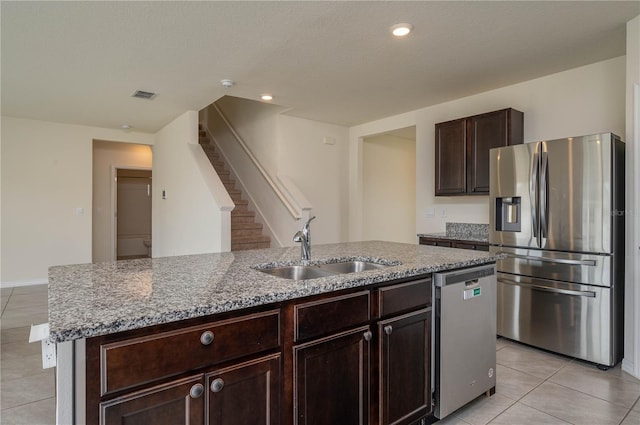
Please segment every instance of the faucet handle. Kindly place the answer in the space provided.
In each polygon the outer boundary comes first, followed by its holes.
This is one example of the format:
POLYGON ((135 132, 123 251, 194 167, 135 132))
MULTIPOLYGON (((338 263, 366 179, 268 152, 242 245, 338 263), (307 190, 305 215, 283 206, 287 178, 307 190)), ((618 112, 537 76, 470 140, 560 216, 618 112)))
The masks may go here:
POLYGON ((302 232, 301 231, 297 231, 293 238, 293 241, 296 242, 303 242, 304 238, 304 236, 302 232))

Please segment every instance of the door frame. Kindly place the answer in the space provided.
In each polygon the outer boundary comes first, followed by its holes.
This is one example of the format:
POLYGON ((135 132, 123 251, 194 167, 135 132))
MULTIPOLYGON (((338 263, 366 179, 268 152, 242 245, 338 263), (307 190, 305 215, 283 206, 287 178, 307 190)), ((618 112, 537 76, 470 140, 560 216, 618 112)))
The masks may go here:
POLYGON ((117 173, 118 169, 139 170, 151 171, 152 175, 153 175, 152 167, 148 167, 128 165, 111 164, 110 189, 110 224, 111 228, 110 237, 110 245, 111 261, 117 261, 117 219, 116 215, 117 207, 117 173))

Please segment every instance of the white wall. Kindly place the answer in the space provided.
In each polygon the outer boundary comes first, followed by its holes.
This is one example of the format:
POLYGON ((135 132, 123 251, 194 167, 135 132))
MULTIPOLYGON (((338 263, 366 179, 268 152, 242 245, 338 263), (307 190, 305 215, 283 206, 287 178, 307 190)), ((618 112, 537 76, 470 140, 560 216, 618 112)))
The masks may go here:
MULTIPOLYGON (((293 182, 313 208, 311 214, 317 217, 312 226, 312 244, 345 241, 347 236, 347 204, 348 129, 344 127, 283 115, 284 108, 239 98, 226 97, 215 102, 273 181, 277 181, 279 176, 284 176, 293 182), (324 139, 332 139, 336 144, 325 144, 324 139)), ((224 127, 214 111, 206 112, 208 127, 227 160, 250 205, 257 213, 257 220, 266 225, 272 238, 272 246, 290 246, 296 244, 292 241, 293 235, 303 226, 304 222, 293 217, 232 136, 224 127)))
POLYGON ((640 196, 638 192, 640 185, 640 16, 627 23, 626 89, 626 148, 627 196, 626 200, 627 210, 626 228, 628 237, 626 247, 625 328, 624 358, 622 366, 624 370, 640 379, 640 196))
POLYGON ((365 138, 363 146, 363 240, 384 240, 396 242, 415 243, 416 237, 416 219, 415 215, 416 207, 416 144, 414 140, 384 134, 365 138))
POLYGON ((153 135, 141 133, 13 118, 2 116, 1 127, 2 169, 1 194, 2 198, 1 225, 1 285, 5 287, 47 282, 48 267, 55 265, 91 262, 92 256, 92 160, 93 140, 98 139, 149 144, 153 142, 153 135))
POLYGON ((112 179, 112 169, 116 166, 122 168, 152 168, 152 155, 150 146, 126 143, 111 142, 98 140, 93 143, 93 193, 92 256, 92 262, 111 261, 113 256, 112 238, 114 234, 112 227, 111 207, 112 179))
MULTIPOLYGON (((348 235, 348 176, 347 172, 348 162, 348 131, 346 127, 283 115, 278 115, 279 151, 278 172, 290 178, 302 192, 313 207, 311 214, 317 216, 312 225, 312 243, 331 243, 347 241, 348 235), (324 144, 324 138, 334 139, 335 144, 324 144)), ((291 246, 293 234, 302 227, 302 223, 296 223, 283 237, 291 246)))
POLYGON ((350 240, 360 240, 362 233, 362 170, 362 137, 416 124, 416 233, 441 232, 445 230, 445 222, 488 223, 488 196, 434 197, 434 125, 439 122, 510 107, 524 112, 524 141, 564 137, 611 131, 620 135, 625 135, 625 57, 620 57, 518 84, 395 116, 350 128, 350 240), (435 217, 426 217, 427 208, 435 208, 435 217))
POLYGON ((221 185, 214 172, 204 153, 198 144, 198 112, 188 111, 156 133, 153 149, 153 180, 152 221, 153 225, 152 246, 153 257, 181 255, 214 252, 220 252, 226 249, 222 240, 222 230, 224 222, 223 213, 215 196, 216 184, 221 185), (164 190, 166 199, 161 195, 164 190))

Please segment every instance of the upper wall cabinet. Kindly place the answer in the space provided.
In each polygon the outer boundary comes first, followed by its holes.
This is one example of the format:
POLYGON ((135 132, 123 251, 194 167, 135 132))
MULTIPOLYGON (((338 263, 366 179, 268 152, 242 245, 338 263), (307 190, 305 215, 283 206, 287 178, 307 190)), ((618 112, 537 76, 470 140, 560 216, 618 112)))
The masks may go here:
POLYGON ((489 191, 489 150, 493 148, 519 144, 523 143, 523 113, 511 108, 435 124, 435 196, 477 195, 487 195, 489 191))

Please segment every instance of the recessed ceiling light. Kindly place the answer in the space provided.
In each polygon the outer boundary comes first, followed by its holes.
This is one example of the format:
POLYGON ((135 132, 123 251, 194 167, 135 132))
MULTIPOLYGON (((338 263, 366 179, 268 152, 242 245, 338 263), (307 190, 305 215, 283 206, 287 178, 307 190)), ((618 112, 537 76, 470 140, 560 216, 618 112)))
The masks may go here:
POLYGON ((273 96, 269 94, 263 94, 262 96, 261 94, 261 99, 267 101, 273 100, 273 96))
POLYGON ((391 27, 391 31, 394 36, 398 37, 402 37, 407 35, 412 31, 413 27, 411 24, 407 23, 401 23, 394 25, 391 27))
POLYGON ((234 86, 235 84, 235 82, 233 80, 229 79, 224 79, 220 82, 222 86, 226 88, 230 88, 234 86))
POLYGON ((120 125, 120 128, 124 130, 128 130, 132 128, 133 127, 129 124, 125 123, 120 125))

